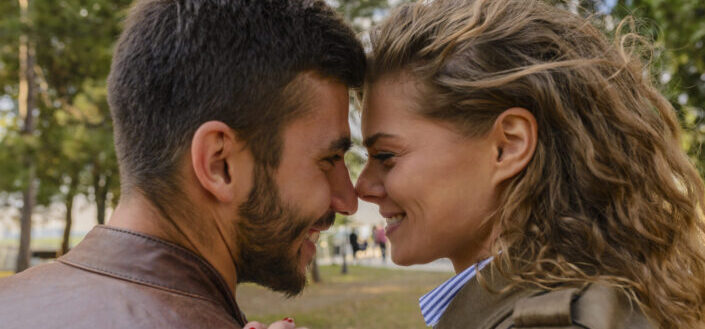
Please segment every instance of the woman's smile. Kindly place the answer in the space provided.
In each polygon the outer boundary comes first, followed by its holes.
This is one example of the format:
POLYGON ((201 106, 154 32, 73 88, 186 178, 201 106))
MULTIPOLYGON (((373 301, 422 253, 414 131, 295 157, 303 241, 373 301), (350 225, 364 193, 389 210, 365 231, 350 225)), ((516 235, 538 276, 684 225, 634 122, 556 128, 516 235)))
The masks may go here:
POLYGON ((406 218, 405 214, 398 214, 386 219, 385 217, 386 221, 385 234, 389 237, 391 238, 391 233, 395 231, 402 223, 402 221, 406 218))

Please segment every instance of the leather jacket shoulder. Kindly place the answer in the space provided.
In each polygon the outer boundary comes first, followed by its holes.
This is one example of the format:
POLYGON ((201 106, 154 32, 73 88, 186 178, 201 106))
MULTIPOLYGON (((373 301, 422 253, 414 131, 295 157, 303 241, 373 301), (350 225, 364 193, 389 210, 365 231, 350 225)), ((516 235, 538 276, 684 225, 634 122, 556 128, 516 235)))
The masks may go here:
POLYGON ((27 328, 192 328, 241 328, 246 321, 236 304, 227 286, 217 273, 205 260, 183 248, 155 238, 137 233, 103 226, 98 226, 91 231, 80 244, 55 262, 31 268, 13 276, 0 280, 0 326, 4 329, 27 328))

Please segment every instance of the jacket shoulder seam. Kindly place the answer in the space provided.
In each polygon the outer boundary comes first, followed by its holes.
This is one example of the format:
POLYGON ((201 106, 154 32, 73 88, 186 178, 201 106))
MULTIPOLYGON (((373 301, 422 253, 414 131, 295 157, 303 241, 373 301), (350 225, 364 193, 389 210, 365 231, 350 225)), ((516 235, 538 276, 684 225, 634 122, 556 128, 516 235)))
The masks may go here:
POLYGON ((147 286, 153 288, 189 297, 191 297, 217 304, 215 301, 207 297, 197 294, 192 293, 176 288, 157 283, 132 276, 119 273, 101 267, 76 263, 63 259, 59 259, 58 261, 68 266, 70 266, 87 271, 108 276, 114 278, 147 286))

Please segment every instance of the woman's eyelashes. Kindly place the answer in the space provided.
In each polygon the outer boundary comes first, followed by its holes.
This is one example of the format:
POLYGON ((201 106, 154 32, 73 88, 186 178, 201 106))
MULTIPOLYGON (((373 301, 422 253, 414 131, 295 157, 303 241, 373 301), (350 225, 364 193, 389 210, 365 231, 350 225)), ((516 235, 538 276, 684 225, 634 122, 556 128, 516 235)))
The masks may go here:
POLYGON ((377 160, 384 161, 393 157, 394 155, 393 153, 385 152, 382 152, 374 154, 371 157, 377 160))
POLYGON ((395 154, 391 152, 377 152, 370 155, 371 158, 381 163, 386 166, 391 166, 396 155, 397 154, 395 154))

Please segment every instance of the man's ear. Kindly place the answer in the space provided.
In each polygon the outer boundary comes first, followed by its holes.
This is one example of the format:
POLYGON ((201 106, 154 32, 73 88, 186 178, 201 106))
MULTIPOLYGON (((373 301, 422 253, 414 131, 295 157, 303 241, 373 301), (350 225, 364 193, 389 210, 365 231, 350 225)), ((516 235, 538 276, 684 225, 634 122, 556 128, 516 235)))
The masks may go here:
POLYGON ((508 109, 498 116, 490 133, 492 136, 496 148, 495 171, 493 179, 493 183, 497 185, 516 175, 527 166, 534 154, 537 142, 537 123, 533 114, 526 109, 517 107, 508 109))
POLYGON ((238 158, 238 153, 244 151, 244 142, 240 140, 231 128, 221 121, 210 121, 201 125, 194 134, 191 145, 191 160, 195 175, 203 188, 219 201, 227 203, 233 201, 237 193, 234 184, 243 183, 235 181, 233 171, 237 170, 235 162, 238 158))

